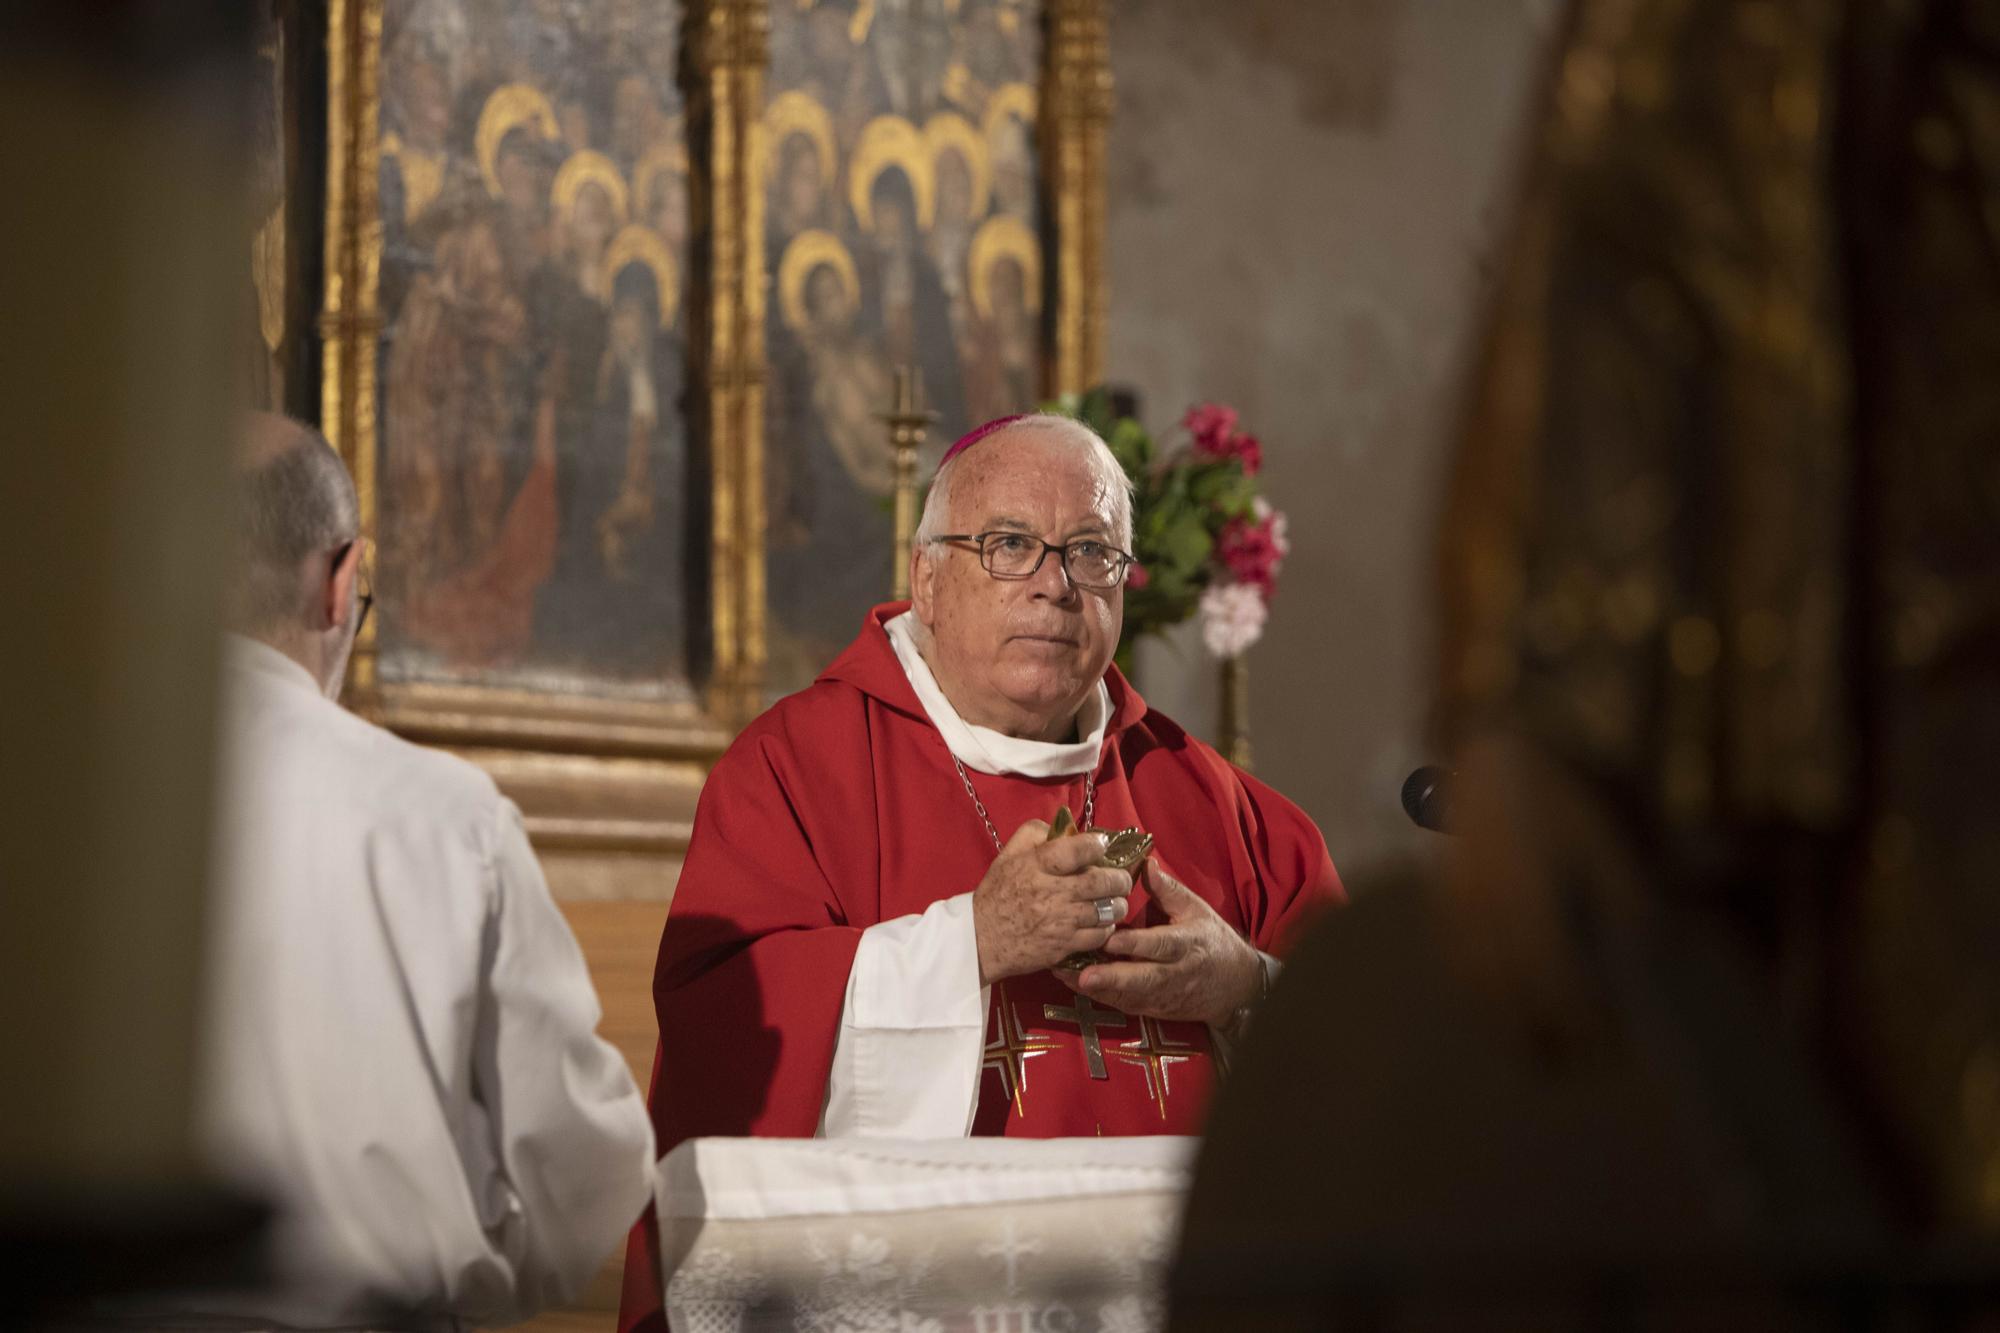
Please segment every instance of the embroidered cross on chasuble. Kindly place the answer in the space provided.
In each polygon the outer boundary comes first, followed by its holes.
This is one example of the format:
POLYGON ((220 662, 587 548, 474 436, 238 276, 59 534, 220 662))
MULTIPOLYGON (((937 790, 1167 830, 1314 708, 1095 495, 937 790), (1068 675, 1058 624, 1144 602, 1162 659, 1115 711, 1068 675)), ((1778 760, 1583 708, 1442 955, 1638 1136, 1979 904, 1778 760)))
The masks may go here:
POLYGON ((974 1134, 1022 1137, 1055 1137, 1095 1134, 1197 1133, 1217 1076, 1206 1025, 1127 1015, 1072 991, 1047 972, 1010 978, 992 986, 974 1134))

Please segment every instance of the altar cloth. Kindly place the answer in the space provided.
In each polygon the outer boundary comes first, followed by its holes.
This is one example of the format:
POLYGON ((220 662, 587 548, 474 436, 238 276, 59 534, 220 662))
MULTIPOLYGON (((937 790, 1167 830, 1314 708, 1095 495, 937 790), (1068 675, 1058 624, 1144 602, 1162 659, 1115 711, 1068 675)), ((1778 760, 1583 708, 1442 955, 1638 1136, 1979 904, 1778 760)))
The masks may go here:
POLYGON ((796 1329, 870 1333, 1145 1333, 1164 1324, 1165 1271, 1172 1255, 1196 1140, 1163 1137, 1044 1139, 987 1138, 924 1140, 696 1139, 681 1145, 660 1162, 654 1181, 670 1325, 678 1333, 793 1333, 796 1329))

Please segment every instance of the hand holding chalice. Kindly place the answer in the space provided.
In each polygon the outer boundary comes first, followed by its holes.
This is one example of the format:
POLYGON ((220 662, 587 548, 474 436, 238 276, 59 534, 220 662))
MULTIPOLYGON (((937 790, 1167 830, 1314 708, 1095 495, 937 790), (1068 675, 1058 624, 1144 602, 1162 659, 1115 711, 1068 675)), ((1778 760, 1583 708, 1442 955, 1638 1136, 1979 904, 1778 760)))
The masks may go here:
MULTIPOLYGON (((1137 828, 1102 831, 1106 841, 1105 851, 1095 864, 1132 873, 1136 879, 1138 868, 1152 849, 1154 842, 1153 836, 1137 828)), ((1076 971, 1095 963, 1110 961, 1108 956, 1096 950, 1087 950, 1071 954, 1056 965, 1056 970, 1076 971)), ((1063 806, 1051 822, 1048 836, 1050 841, 1080 833, 1068 806, 1063 806)))

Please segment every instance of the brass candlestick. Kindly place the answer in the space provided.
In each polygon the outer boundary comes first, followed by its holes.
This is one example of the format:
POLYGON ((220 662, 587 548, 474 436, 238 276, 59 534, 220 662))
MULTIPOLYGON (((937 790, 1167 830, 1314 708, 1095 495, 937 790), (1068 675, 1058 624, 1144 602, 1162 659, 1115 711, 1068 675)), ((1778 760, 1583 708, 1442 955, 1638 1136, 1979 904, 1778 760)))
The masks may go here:
POLYGON ((1250 769, 1252 760, 1249 727, 1249 695, 1247 662, 1242 653, 1222 660, 1220 672, 1220 714, 1217 749, 1230 762, 1246 770, 1250 769))
POLYGON ((909 571, 911 550, 918 517, 916 478, 917 456, 935 414, 923 409, 921 375, 909 366, 898 366, 895 371, 894 396, 891 409, 881 417, 890 428, 889 442, 894 462, 894 546, 892 556, 892 600, 902 600, 910 596, 909 571))

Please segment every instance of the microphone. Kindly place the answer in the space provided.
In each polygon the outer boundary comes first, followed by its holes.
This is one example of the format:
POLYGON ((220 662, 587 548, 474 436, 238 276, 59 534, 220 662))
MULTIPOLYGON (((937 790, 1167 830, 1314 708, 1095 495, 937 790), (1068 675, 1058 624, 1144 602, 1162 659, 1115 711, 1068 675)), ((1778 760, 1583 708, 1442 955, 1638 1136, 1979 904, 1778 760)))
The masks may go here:
POLYGON ((1417 769, 1408 776, 1401 789, 1401 804, 1415 825, 1430 831, 1447 834, 1451 833, 1450 823, 1454 774, 1438 766, 1426 765, 1417 769))

